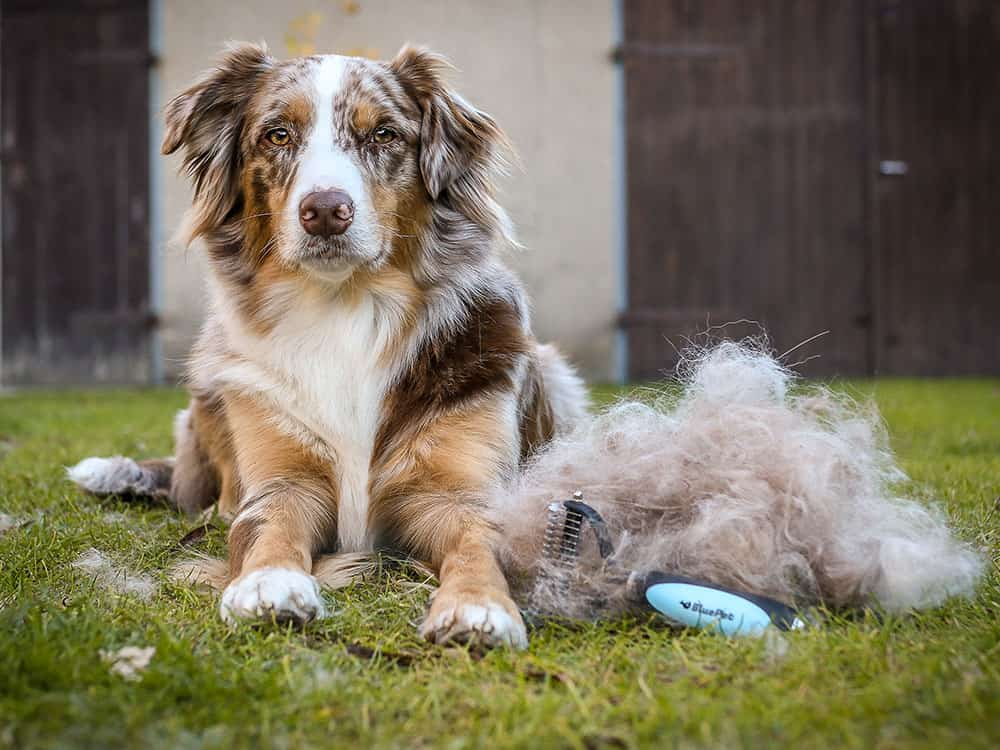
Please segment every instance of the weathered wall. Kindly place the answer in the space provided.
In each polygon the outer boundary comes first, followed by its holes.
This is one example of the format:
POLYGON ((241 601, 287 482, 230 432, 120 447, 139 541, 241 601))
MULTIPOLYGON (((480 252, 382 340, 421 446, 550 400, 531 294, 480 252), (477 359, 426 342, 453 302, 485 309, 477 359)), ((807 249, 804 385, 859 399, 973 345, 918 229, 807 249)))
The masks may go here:
MULTIPOLYGON (((395 0, 244 2, 217 0, 161 0, 158 10, 160 62, 156 85, 161 106, 213 60, 225 40, 264 40, 278 57, 313 51, 391 57, 405 41, 426 45, 447 54, 461 71, 455 78, 456 87, 473 103, 494 115, 515 143, 525 166, 504 184, 504 201, 515 221, 526 249, 510 258, 528 285, 533 300, 535 327, 540 337, 558 342, 592 379, 611 378, 616 286, 617 186, 614 162, 614 69, 608 58, 615 36, 613 0, 395 0)), ((196 248, 186 250, 168 242, 190 200, 189 188, 176 174, 177 158, 161 163, 154 185, 154 200, 160 201, 161 339, 167 377, 175 377, 200 322, 203 307, 202 260, 196 248)))

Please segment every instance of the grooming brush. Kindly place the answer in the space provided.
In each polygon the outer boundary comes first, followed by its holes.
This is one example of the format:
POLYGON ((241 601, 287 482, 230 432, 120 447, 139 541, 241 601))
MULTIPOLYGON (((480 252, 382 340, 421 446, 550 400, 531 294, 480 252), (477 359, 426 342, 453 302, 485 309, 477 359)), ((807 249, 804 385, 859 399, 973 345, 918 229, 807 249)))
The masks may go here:
MULTIPOLYGON (((606 570, 620 573, 630 599, 663 615, 672 622, 682 626, 715 630, 727 636, 759 636, 768 628, 790 630, 804 627, 804 623, 792 608, 776 600, 661 571, 625 571, 614 560, 614 546, 607 525, 596 510, 582 501, 582 492, 575 492, 572 500, 549 504, 542 554, 558 568, 568 573, 576 567, 581 539, 586 525, 591 529, 606 570)), ((564 584, 568 589, 568 581, 563 577, 564 584)))

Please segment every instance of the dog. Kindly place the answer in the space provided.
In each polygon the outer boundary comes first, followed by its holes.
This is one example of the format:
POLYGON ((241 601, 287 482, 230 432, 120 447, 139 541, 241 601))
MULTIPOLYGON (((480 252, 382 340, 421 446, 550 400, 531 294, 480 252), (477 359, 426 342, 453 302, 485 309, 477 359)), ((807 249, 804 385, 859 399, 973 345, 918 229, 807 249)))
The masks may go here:
POLYGON ((389 62, 324 54, 278 62, 261 44, 229 46, 217 65, 166 105, 163 154, 180 152, 194 191, 186 239, 202 241, 210 263, 208 316, 187 368, 190 405, 176 417, 174 458, 138 462, 122 457, 86 459, 70 470, 70 477, 93 494, 158 495, 192 514, 215 503, 229 519, 228 570, 219 610, 226 621, 309 621, 325 615, 313 567, 324 553, 365 553, 388 547, 427 565, 440 581, 420 631, 427 640, 525 648, 526 630, 497 557, 499 533, 491 503, 532 455, 587 414, 584 384, 559 352, 533 338, 524 289, 498 255, 513 239, 509 219, 495 199, 495 181, 504 171, 509 144, 495 120, 457 95, 446 83, 447 60, 428 50, 406 46, 389 62))

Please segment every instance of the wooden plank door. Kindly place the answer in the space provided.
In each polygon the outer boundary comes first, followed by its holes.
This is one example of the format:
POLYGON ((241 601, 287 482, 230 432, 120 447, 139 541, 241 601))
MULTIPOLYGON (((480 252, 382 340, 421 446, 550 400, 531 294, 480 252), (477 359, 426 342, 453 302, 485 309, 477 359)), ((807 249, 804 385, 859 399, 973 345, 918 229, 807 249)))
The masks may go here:
POLYGON ((879 232, 876 247, 876 370, 888 374, 1000 374, 1000 4, 992 0, 884 0, 874 4, 874 61, 877 67, 878 172, 875 196, 879 232))
MULTIPOLYGON (((830 334, 789 356, 789 362, 821 354, 802 368, 807 374, 862 373, 869 369, 870 302, 868 269, 867 124, 864 68, 865 6, 860 0, 834 3, 808 0, 625 0, 623 60, 626 84, 628 236, 627 310, 621 321, 627 333, 629 377, 652 378, 675 364, 674 346, 711 325, 751 318, 765 327, 779 353, 824 330, 830 334)), ((727 327, 728 337, 755 332, 753 325, 727 327)))
POLYGON ((41 383, 146 382, 150 379, 148 193, 149 165, 148 10, 146 0, 4 0, 2 7, 2 124, 2 369, 0 379, 4 384, 41 383))

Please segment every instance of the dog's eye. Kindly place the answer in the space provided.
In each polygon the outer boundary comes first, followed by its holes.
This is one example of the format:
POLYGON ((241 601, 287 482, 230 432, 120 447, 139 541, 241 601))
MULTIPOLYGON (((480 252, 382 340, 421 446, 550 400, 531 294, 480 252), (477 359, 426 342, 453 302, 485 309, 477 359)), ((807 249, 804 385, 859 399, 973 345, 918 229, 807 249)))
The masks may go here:
POLYGON ((390 128, 383 126, 381 126, 372 131, 371 139, 375 144, 383 145, 391 142, 397 138, 397 133, 390 128))
POLYGON ((291 136, 288 130, 284 128, 274 128, 266 133, 266 139, 275 146, 287 146, 291 139, 291 136))

